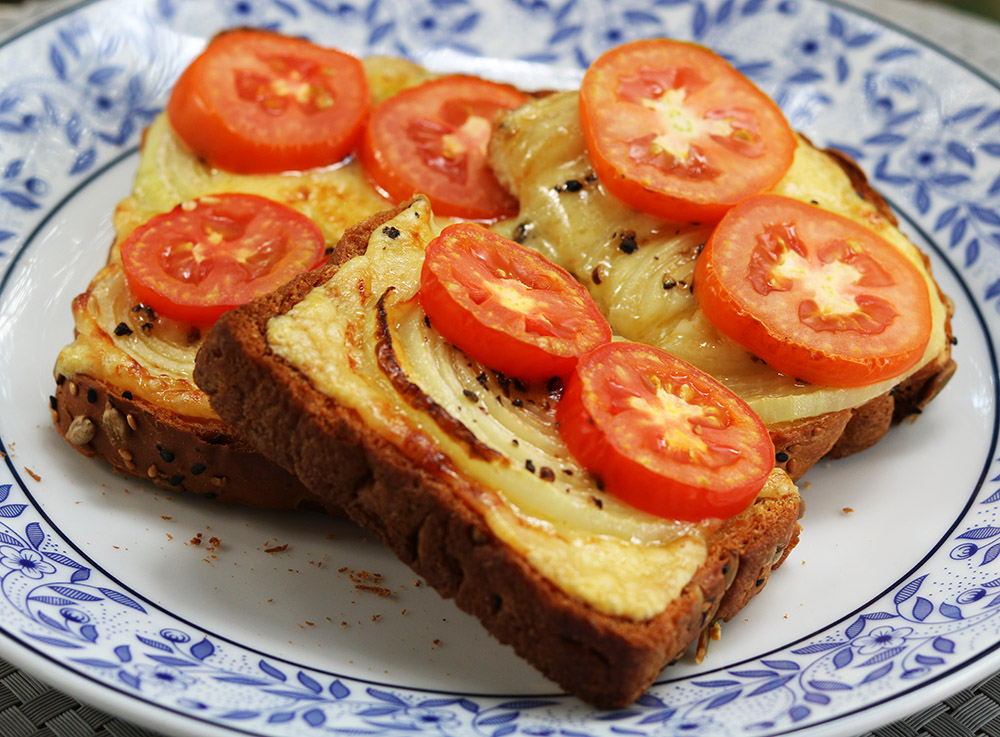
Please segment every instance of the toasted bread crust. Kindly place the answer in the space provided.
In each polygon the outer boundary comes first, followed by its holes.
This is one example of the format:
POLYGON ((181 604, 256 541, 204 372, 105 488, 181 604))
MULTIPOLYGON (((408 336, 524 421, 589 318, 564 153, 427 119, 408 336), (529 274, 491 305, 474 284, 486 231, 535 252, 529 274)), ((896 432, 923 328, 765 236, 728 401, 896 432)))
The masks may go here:
POLYGON ((190 492, 228 503, 241 503, 263 509, 280 510, 307 509, 339 514, 339 510, 324 504, 284 469, 262 456, 234 434, 233 429, 220 420, 186 418, 120 391, 103 381, 77 373, 72 377, 58 376, 55 394, 50 401, 54 423, 61 434, 83 455, 105 459, 118 471, 148 480, 167 490, 190 492))
MULTIPOLYGON (((607 615, 564 593, 527 564, 524 558, 496 537, 470 502, 468 487, 447 482, 368 429, 355 414, 314 389, 306 378, 271 352, 265 339, 268 319, 285 312, 336 270, 336 266, 301 276, 277 292, 224 316, 210 333, 198 357, 194 376, 218 413, 242 431, 251 442, 298 475, 313 490, 384 541, 409 566, 445 597, 453 597, 460 608, 478 617, 495 636, 568 691, 599 707, 618 707, 632 702, 652 683, 664 665, 678 657, 716 618, 729 619, 756 593, 798 539, 800 504, 797 496, 761 499, 710 538, 708 558, 668 609, 645 622, 607 615)), ((369 234, 391 215, 381 215, 348 232, 334 256, 335 263, 360 251, 369 234)))

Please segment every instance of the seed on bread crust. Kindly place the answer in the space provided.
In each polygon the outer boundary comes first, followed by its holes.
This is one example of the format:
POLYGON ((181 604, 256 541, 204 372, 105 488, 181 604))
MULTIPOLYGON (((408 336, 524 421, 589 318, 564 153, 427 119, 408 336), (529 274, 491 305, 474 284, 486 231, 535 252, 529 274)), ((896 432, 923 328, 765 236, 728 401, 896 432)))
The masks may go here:
POLYGON ((109 402, 106 406, 102 416, 101 423, 113 446, 120 448, 124 446, 127 440, 129 433, 129 427, 125 419, 121 413, 112 406, 109 402))
POLYGON ((87 444, 93 440, 97 432, 97 427, 93 421, 88 417, 81 415, 74 418, 67 429, 65 436, 67 440, 75 445, 81 446, 87 444))

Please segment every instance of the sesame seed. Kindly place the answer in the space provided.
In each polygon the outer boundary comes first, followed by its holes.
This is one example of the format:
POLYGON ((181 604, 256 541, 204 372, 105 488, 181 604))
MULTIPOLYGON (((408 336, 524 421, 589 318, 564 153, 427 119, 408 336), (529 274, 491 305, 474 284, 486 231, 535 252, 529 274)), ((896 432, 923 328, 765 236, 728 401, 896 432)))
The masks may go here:
POLYGON ((168 450, 164 449, 161 445, 157 444, 157 450, 160 456, 165 462, 170 463, 174 461, 175 457, 174 453, 168 450))
POLYGON ((92 404, 96 403, 98 399, 97 391, 93 388, 89 388, 87 392, 87 401, 92 404))
POLYGON ((69 390, 71 395, 75 396, 77 395, 79 390, 77 384, 74 382, 70 382, 69 386, 69 390))
POLYGON ((137 424, 135 419, 132 414, 126 414, 126 421, 128 425, 133 431, 137 430, 137 424))
POLYGON ((202 474, 206 470, 206 466, 201 463, 197 463, 190 467, 190 473, 196 476, 202 474))

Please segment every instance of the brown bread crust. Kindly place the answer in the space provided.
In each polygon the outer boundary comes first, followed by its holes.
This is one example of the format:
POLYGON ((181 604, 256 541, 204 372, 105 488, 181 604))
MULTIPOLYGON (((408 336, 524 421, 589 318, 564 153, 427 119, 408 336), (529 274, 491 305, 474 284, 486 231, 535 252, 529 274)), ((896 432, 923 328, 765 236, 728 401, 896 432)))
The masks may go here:
POLYGON ((280 510, 307 509, 339 514, 339 510, 322 503, 292 475, 234 436, 233 429, 220 420, 186 418, 137 398, 90 376, 77 374, 71 377, 58 376, 55 395, 50 399, 53 420, 61 435, 83 455, 105 459, 118 471, 147 480, 169 491, 194 493, 226 503, 240 503, 263 509, 280 510))
MULTIPOLYGON (((314 286, 333 275, 336 266, 299 277, 275 293, 225 315, 209 334, 198 356, 194 379, 209 396, 214 409, 278 462, 295 472, 314 492, 345 510, 350 518, 380 537, 401 559, 445 597, 453 597, 460 608, 478 617, 490 632, 566 690, 599 707, 618 707, 633 702, 714 620, 731 618, 764 584, 798 539, 800 506, 798 496, 760 499, 741 515, 727 522, 709 541, 708 558, 674 602, 663 612, 644 622, 603 614, 558 589, 492 533, 471 502, 471 495, 490 491, 451 483, 369 430, 355 414, 314 389, 307 379, 270 351, 266 341, 266 323, 272 316, 286 312, 314 286)), ((387 217, 383 214, 346 234, 339 258, 352 256, 387 217)))

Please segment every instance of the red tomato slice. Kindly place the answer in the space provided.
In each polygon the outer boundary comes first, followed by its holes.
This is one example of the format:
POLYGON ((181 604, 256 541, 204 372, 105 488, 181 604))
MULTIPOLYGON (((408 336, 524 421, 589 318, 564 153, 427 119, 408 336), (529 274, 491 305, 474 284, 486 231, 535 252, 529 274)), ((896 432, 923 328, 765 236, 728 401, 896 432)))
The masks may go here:
POLYGON ((284 205, 255 195, 241 194, 221 194, 187 202, 166 213, 156 216, 137 228, 123 241, 120 251, 127 282, 137 300, 167 317, 195 324, 211 324, 224 312, 273 290, 299 273, 317 267, 325 259, 325 240, 319 228, 307 217, 284 205))
POLYGON ((337 163, 353 150, 362 132, 371 99, 362 63, 352 56, 302 40, 264 31, 241 29, 218 34, 182 74, 172 92, 166 110, 175 131, 193 152, 216 167, 238 173, 268 173, 305 169, 337 163))
POLYGON ((656 347, 617 341, 598 348, 581 357, 555 410, 559 431, 571 453, 602 480, 606 490, 634 507, 662 517, 689 520, 731 517, 744 509, 761 489, 774 465, 774 448, 763 422, 741 399, 710 376, 656 347))
POLYGON ((720 221, 697 260, 694 279, 696 297, 705 315, 717 328, 781 372, 818 384, 847 387, 869 384, 898 375, 918 361, 928 344, 932 321, 927 282, 913 262, 884 239, 858 223, 797 200, 774 195, 760 195, 741 202, 720 221))
POLYGON ((672 221, 715 221, 739 200, 773 186, 789 168, 798 141, 776 104, 722 58, 703 46, 660 38, 629 43, 606 52, 589 67, 581 84, 580 113, 587 149, 596 174, 607 190, 630 206, 672 221))
POLYGON ((418 296, 432 324, 446 339, 472 357, 495 370, 526 380, 569 374, 581 354, 612 339, 610 326, 584 287, 565 271, 539 254, 478 225, 463 223, 449 226, 427 246, 418 296))
POLYGON ((367 124, 360 151, 360 158, 370 178, 395 201, 402 201, 419 192, 428 195, 436 214, 481 220, 489 220, 515 214, 518 208, 517 201, 498 183, 487 162, 487 148, 494 118, 499 111, 519 107, 527 98, 513 87, 472 77, 456 75, 440 78, 403 91, 375 107, 367 124))

